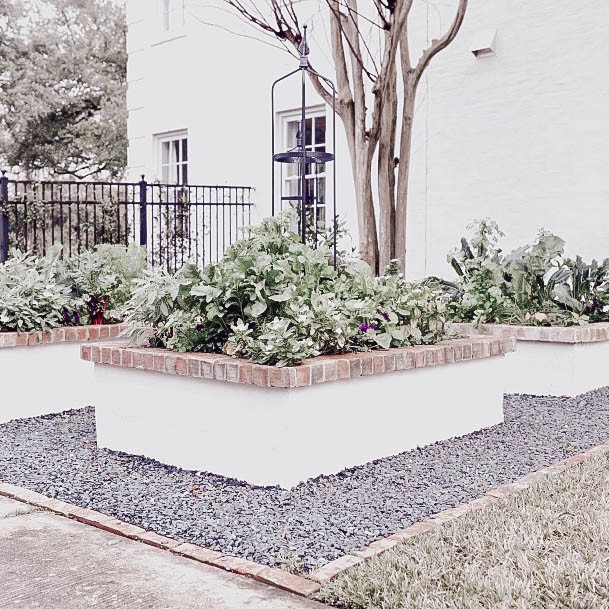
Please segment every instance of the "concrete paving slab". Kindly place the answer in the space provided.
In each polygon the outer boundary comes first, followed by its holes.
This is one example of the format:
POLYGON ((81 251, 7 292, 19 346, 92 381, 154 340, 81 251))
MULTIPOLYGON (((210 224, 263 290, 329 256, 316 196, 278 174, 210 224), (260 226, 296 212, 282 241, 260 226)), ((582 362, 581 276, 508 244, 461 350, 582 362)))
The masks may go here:
POLYGON ((8 498, 0 497, 0 519, 22 515, 29 513, 35 510, 35 508, 26 504, 8 498))
MULTIPOLYGON (((0 519, 0 608, 8 609, 323 609, 325 605, 310 601, 234 574, 189 560, 149 546, 43 511, 33 512, 0 519)), ((18 508, 27 509, 23 504, 2 499, 0 507, 3 513, 15 513, 18 508)))

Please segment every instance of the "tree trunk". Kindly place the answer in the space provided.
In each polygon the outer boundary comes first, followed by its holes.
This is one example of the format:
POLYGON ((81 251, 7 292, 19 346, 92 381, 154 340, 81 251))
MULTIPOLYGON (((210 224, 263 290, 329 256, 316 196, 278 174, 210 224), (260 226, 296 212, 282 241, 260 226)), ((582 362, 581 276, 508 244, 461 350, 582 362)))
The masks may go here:
POLYGON ((368 263, 376 275, 379 270, 379 251, 372 187, 372 160, 367 148, 363 150, 358 150, 355 161, 355 170, 354 177, 356 202, 358 210, 359 240, 360 257, 368 263))
POLYGON ((396 254, 395 239, 395 191, 396 181, 395 150, 397 115, 396 69, 394 64, 389 75, 389 82, 381 113, 378 153, 378 188, 380 216, 379 221, 379 270, 381 274, 396 254))
POLYGON ((406 237, 408 192, 413 123, 416 92, 416 85, 411 77, 407 76, 404 79, 404 101, 401 124, 399 159, 399 167, 397 183, 395 233, 394 237, 396 256, 401 270, 404 271, 406 267, 406 237))

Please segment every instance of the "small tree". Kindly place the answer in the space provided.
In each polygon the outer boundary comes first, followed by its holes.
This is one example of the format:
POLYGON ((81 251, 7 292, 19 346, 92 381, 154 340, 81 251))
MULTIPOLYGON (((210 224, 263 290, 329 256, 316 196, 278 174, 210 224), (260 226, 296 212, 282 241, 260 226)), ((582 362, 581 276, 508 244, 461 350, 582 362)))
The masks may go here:
MULTIPOLYGON (((375 270, 384 269, 391 259, 398 258, 402 270, 405 266, 407 201, 413 122, 417 88, 423 74, 434 57, 454 40, 462 24, 469 0, 456 0, 456 12, 450 26, 440 38, 432 40, 415 63, 411 60, 409 46, 409 18, 414 0, 373 0, 371 17, 360 12, 357 0, 324 0, 330 13, 331 51, 336 73, 337 93, 337 112, 344 126, 351 161, 357 208, 360 254, 375 270), (380 217, 376 219, 372 182, 374 159, 377 152, 378 197, 380 217), (371 25, 380 30, 381 48, 375 50, 361 23, 367 28, 371 25), (370 110, 366 102, 371 98, 370 110), (398 77, 402 85, 398 89, 398 77)), ((254 0, 225 0, 237 13, 262 31, 273 35, 297 49, 302 41, 301 25, 296 14, 297 0, 268 0, 267 12, 254 0)), ((312 84, 326 103, 332 104, 332 96, 323 82, 312 75, 312 84)))
POLYGON ((51 176, 86 178, 94 176, 119 177, 125 169, 127 144, 125 17, 124 3, 119 0, 0 0, 0 163, 18 166, 29 177, 45 178, 51 176))

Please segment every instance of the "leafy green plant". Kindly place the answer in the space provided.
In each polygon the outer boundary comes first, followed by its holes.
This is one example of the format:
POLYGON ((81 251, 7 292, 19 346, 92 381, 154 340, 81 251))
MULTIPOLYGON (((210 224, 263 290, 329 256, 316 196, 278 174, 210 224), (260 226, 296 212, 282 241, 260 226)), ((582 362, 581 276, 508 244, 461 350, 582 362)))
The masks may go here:
POLYGON ((505 257, 498 245, 499 238, 503 236, 496 223, 490 220, 479 220, 468 228, 474 231, 471 243, 463 237, 460 248, 449 255, 448 259, 458 276, 456 284, 445 283, 444 288, 453 298, 450 308, 451 316, 458 321, 517 323, 536 325, 571 325, 609 319, 609 258, 600 264, 594 260, 588 265, 579 256, 574 260, 564 258, 564 239, 541 229, 534 243, 518 248, 505 257))
POLYGON ((45 330, 62 325, 64 319, 64 313, 73 311, 74 305, 69 288, 56 282, 56 274, 60 252, 60 248, 53 248, 46 257, 40 258, 14 251, 9 260, 0 266, 0 331, 21 331, 45 330))
POLYGON ((6 263, 0 265, 0 331, 24 331, 45 330, 62 325, 79 325, 83 322, 92 323, 114 322, 122 319, 122 307, 131 296, 134 279, 143 275, 146 264, 145 251, 137 247, 103 245, 70 259, 61 260, 61 246, 52 247, 45 257, 38 257, 14 250, 6 263))
POLYGON ((264 220, 261 225, 251 230, 251 237, 233 244, 222 260, 201 270, 188 265, 174 275, 161 271, 151 271, 139 282, 127 307, 127 316, 134 338, 152 332, 151 343, 181 351, 222 352, 267 364, 290 365, 316 355, 438 341, 443 336, 446 299, 437 288, 422 284, 408 284, 399 274, 376 278, 366 265, 341 262, 336 270, 330 263, 332 251, 321 244, 316 250, 303 243, 290 229, 291 219, 288 214, 279 218, 264 220))
POLYGON ((147 266, 145 249, 135 245, 129 246, 102 244, 75 257, 66 259, 60 266, 58 280, 71 288, 74 299, 82 301, 81 317, 87 317, 91 324, 122 320, 121 307, 130 299, 134 279, 143 275, 144 270, 147 266))
POLYGON ((499 239, 504 236, 496 222, 484 218, 467 227, 473 234, 470 242, 465 238, 461 238, 461 247, 448 254, 448 260, 458 276, 457 288, 452 308, 453 315, 457 320, 472 321, 477 323, 498 322, 513 316, 515 312, 515 306, 511 297, 511 288, 505 272, 505 261, 502 251, 498 246, 499 239))

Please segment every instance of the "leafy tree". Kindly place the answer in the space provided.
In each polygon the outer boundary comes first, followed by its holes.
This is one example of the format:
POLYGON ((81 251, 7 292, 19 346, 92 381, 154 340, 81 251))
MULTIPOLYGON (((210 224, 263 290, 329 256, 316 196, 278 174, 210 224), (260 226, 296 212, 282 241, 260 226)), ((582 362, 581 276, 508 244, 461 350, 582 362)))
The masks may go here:
MULTIPOLYGON (((423 74, 434 57, 452 42, 460 30, 468 5, 468 0, 453 0, 455 10, 453 19, 440 37, 431 41, 418 58, 411 57, 411 10, 415 0, 374 0, 370 2, 355 0, 323 0, 330 24, 332 58, 335 66, 338 99, 337 112, 344 126, 351 160, 356 199, 361 256, 377 270, 385 268, 391 259, 397 258, 403 269, 405 264, 406 240, 407 197, 413 123, 417 88, 423 74), (375 213, 372 178, 375 170, 378 182, 379 219, 375 213)), ((290 47, 298 49, 303 39, 302 26, 298 16, 302 0, 269 0, 263 3, 256 0, 225 0, 239 17, 254 25, 261 32, 275 37, 290 47)), ((331 94, 321 79, 311 78, 315 89, 328 104, 332 103, 331 94)))
POLYGON ((0 0, 0 154, 2 162, 19 167, 28 177, 70 176, 78 178, 97 176, 118 177, 126 166, 126 77, 125 16, 123 3, 115 0, 0 0))

